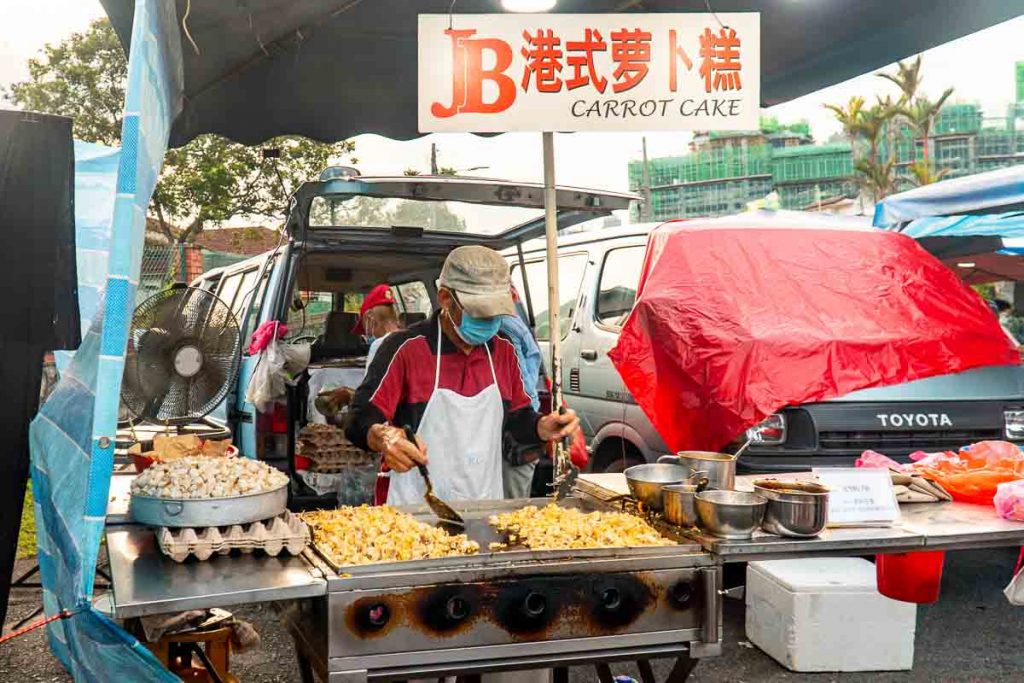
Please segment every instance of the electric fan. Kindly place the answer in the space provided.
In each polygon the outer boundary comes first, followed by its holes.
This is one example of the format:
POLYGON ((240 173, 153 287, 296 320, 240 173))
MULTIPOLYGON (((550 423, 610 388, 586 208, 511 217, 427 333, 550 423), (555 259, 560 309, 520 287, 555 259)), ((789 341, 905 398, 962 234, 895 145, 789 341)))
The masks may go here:
POLYGON ((239 371, 241 338, 238 321, 224 301, 208 291, 180 286, 162 291, 147 299, 135 309, 129 334, 121 392, 123 404, 137 419, 165 424, 182 424, 200 420, 213 410, 226 396, 239 371))

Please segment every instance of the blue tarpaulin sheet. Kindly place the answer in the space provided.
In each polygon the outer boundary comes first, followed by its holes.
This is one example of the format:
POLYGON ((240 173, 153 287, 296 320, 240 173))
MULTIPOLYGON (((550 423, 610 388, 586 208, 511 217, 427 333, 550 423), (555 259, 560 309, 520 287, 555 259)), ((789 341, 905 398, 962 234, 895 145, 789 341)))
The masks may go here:
POLYGON ((915 238, 940 237, 978 237, 983 236, 1004 238, 1004 242, 1024 239, 1024 211, 1002 214, 933 217, 918 219, 910 222, 901 232, 915 238))
MULTIPOLYGON (((874 225, 881 228, 904 229, 909 222, 927 218, 975 216, 986 214, 1019 212, 1024 210, 1024 164, 997 170, 932 184, 887 197, 876 206, 874 225)), ((914 235, 914 237, 995 234, 990 232, 961 232, 914 235)), ((928 230, 950 230, 955 228, 955 223, 938 224, 928 230)))
MULTIPOLYGON (((73 616, 50 624, 48 632, 51 649, 77 681, 177 681, 146 648, 92 606, 94 571, 105 519, 125 351, 143 250, 146 210, 166 151, 170 125, 180 108, 181 78, 180 38, 171 0, 136 0, 122 132, 113 200, 106 199, 111 215, 109 234, 103 201, 98 199, 104 180, 91 189, 91 236, 79 245, 96 247, 83 276, 95 286, 94 298, 84 297, 83 306, 94 309, 90 327, 54 392, 41 409, 30 430, 33 485, 44 608, 49 616, 68 609, 73 616)), ((107 153, 96 149, 93 161, 102 166, 107 153)))
MULTIPOLYGON (((80 314, 82 339, 87 335, 93 319, 99 311, 102 292, 106 282, 120 149, 76 140, 74 146, 75 170, 74 180, 76 257, 80 314)), ((59 351, 55 353, 58 370, 64 374, 75 352, 59 351)))

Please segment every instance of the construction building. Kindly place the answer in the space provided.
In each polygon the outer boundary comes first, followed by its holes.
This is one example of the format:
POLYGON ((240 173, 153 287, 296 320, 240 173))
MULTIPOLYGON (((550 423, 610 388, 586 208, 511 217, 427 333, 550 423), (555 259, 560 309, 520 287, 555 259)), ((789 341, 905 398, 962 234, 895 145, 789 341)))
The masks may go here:
MULTIPOLYGON (((650 193, 652 220, 729 214, 746 210, 747 204, 777 192, 781 208, 800 210, 827 210, 844 202, 853 211, 871 212, 870 204, 853 205, 860 195, 849 141, 814 144, 807 123, 780 125, 775 119, 765 118, 759 131, 694 134, 687 155, 650 159, 647 163, 649 186, 644 181, 644 161, 634 161, 629 164, 630 189, 650 193)), ((1016 101, 1003 112, 988 115, 976 104, 955 103, 944 106, 935 120, 930 141, 930 157, 935 168, 951 178, 1024 162, 1024 62, 1016 63, 1016 101)), ((924 156, 924 143, 907 123, 900 120, 883 135, 880 156, 888 159, 890 146, 894 148, 898 176, 905 190, 913 186, 908 166, 924 156)))

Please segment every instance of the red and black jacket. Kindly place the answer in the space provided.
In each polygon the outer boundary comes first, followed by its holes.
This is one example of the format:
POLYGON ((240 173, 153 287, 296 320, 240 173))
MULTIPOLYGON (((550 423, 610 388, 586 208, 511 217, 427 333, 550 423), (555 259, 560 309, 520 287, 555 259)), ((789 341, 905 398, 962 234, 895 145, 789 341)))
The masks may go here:
MULTIPOLYGON (((380 346, 363 382, 356 391, 352 404, 353 420, 347 432, 348 438, 360 448, 367 449, 367 434, 373 424, 388 422, 397 426, 409 426, 417 430, 434 388, 439 318, 436 312, 431 318, 389 335, 380 346)), ((504 429, 519 442, 525 444, 538 444, 537 425, 540 415, 531 408, 529 397, 524 389, 517 355, 511 342, 500 335, 488 342, 499 390, 505 409, 504 429)), ((493 383, 486 351, 481 347, 475 347, 468 355, 463 353, 442 333, 440 350, 442 355, 439 386, 465 396, 474 396, 493 383)))

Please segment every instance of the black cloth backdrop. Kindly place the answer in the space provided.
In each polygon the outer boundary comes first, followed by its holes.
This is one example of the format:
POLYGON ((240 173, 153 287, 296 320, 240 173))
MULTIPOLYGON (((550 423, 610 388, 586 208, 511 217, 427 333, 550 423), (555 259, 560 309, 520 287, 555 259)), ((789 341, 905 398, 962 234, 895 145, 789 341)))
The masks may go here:
POLYGON ((73 197, 74 162, 71 119, 18 111, 0 111, 0 300, 0 386, 5 396, 0 416, 0 626, 5 618, 29 465, 28 426, 38 407, 43 357, 47 350, 76 348, 80 342, 80 323, 77 294, 73 197))

